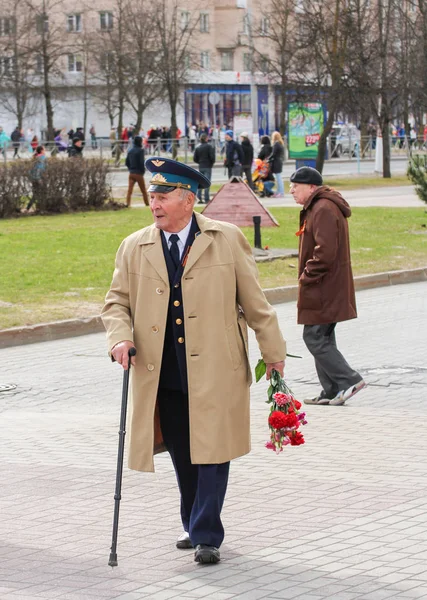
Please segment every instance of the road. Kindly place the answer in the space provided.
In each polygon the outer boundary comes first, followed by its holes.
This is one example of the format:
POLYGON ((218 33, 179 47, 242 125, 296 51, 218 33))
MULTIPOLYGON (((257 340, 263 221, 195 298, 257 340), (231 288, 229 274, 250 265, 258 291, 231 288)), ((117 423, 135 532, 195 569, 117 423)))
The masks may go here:
MULTIPOLYGON (((333 176, 342 176, 357 175, 359 172, 357 161, 355 159, 346 161, 326 161, 323 173, 324 177, 333 176)), ((111 179, 113 187, 122 187, 127 186, 128 178, 127 170, 111 173, 111 179)), ((407 164, 407 159, 394 159, 391 164, 392 174, 401 174, 406 172, 407 164)), ((213 169, 212 183, 224 182, 228 179, 223 167, 219 166, 213 169)), ((369 175, 374 175, 375 161, 360 161, 360 174, 369 175)), ((283 174, 284 178, 289 178, 295 169, 295 162, 287 162, 284 167, 283 174)))
MULTIPOLYGON (((103 334, 0 350, 2 384, 16 384, 16 389, 0 393, 1 430, 0 545, 0 600, 231 600, 338 600, 427 599, 427 371, 425 359, 427 320, 427 282, 365 290, 357 294, 359 319, 338 325, 338 343, 351 365, 361 371, 369 386, 343 407, 307 406, 306 444, 277 456, 264 448, 267 432, 266 382, 252 386, 252 453, 233 462, 223 516, 226 532, 220 565, 203 568, 194 563, 191 551, 178 551, 174 544, 180 529, 178 498, 174 473, 168 455, 158 455, 155 475, 124 471, 118 553, 120 566, 113 570, 107 566, 110 545, 122 371, 108 360, 103 334)), ((286 377, 299 399, 317 394, 318 385, 313 362, 301 339, 301 327, 297 326, 294 303, 276 306, 289 351, 304 358, 287 360, 286 377)), ((259 354, 251 335, 250 356, 253 367, 259 354)))

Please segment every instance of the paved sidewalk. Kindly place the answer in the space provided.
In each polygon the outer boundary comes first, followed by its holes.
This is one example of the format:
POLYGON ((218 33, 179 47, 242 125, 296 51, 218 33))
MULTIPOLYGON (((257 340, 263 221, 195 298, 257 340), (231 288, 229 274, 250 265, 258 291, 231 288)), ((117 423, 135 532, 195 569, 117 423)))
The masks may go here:
MULTIPOLYGON (((266 383, 252 387, 253 453, 233 462, 224 512, 226 536, 220 565, 206 567, 194 564, 192 552, 175 550, 174 542, 180 531, 177 492, 172 467, 166 454, 156 458, 157 474, 142 474, 125 470, 119 539, 119 567, 113 570, 107 566, 110 544, 122 375, 119 367, 108 362, 103 334, 0 350, 0 384, 18 384, 15 390, 0 393, 1 432, 0 443, 2 485, 0 489, 0 600, 137 600, 141 599, 274 600, 297 598, 304 600, 367 600, 427 598, 427 368, 426 364, 427 282, 363 291, 358 294, 359 319, 338 326, 338 342, 350 363, 364 374, 369 386, 344 407, 307 407, 309 424, 304 428, 306 444, 276 456, 262 447, 267 437, 266 383)), ((295 326, 295 304, 276 305, 290 351, 305 358, 287 360, 286 378, 300 399, 318 391, 313 364, 301 339, 301 327, 295 326)), ((251 360, 254 364, 259 356, 252 338, 251 360)))

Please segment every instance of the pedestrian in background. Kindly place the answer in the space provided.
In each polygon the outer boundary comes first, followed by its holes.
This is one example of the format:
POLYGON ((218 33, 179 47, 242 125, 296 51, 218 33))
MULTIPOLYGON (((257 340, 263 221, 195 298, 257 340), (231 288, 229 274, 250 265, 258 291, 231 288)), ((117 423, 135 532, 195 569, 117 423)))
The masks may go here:
POLYGON ((111 127, 109 136, 110 144, 110 148, 112 156, 113 158, 115 154, 117 136, 115 126, 111 127))
POLYGON ((127 198, 126 199, 127 207, 131 206, 132 193, 136 182, 137 183, 142 194, 145 205, 148 206, 149 202, 144 179, 145 167, 145 153, 142 144, 142 136, 135 136, 132 147, 127 154, 125 163, 129 172, 127 198))
POLYGON ((225 157, 224 164, 228 171, 228 176, 229 180, 232 176, 242 176, 242 165, 244 158, 243 151, 241 146, 238 142, 233 140, 234 134, 232 130, 227 130, 225 134, 225 139, 226 143, 225 148, 225 157))
POLYGON ((95 126, 92 124, 90 128, 89 133, 91 137, 91 145, 92 149, 97 149, 97 140, 95 126))
POLYGON ((46 168, 47 163, 46 160, 47 159, 44 146, 40 145, 35 149, 32 159, 33 163, 29 174, 30 176, 32 187, 32 196, 24 212, 28 212, 34 204, 36 204, 41 192, 42 182, 42 178, 46 168))
POLYGON ((354 285, 351 264, 348 224, 347 220, 351 214, 351 209, 340 193, 324 185, 321 174, 311 167, 302 167, 291 175, 290 191, 296 203, 303 207, 300 214, 299 245, 299 270, 298 323, 304 325, 303 339, 308 349, 314 358, 317 372, 322 388, 319 395, 312 399, 305 400, 305 404, 334 405, 342 405, 366 385, 360 374, 350 367, 336 345, 335 333, 336 323, 357 317, 354 285))
POLYGON ((271 156, 272 152, 272 148, 269 136, 265 135, 261 137, 261 146, 258 154, 258 158, 262 160, 266 160, 267 159, 271 156))
MULTIPOLYGON (((199 165, 199 172, 202 173, 211 183, 212 177, 212 171, 215 161, 215 149, 207 140, 207 133, 202 133, 200 137, 200 143, 195 150, 193 157, 194 162, 199 165)), ((209 195, 210 187, 204 187, 204 203, 209 203, 209 195)), ((197 194, 200 203, 202 203, 202 190, 200 187, 197 194)))
POLYGON ((249 139, 248 133, 242 132, 240 136, 242 141, 241 140, 241 145, 243 153, 243 160, 242 167, 249 187, 252 189, 254 188, 252 180, 252 166, 254 155, 254 150, 252 145, 249 139))
POLYGON ((21 132, 18 126, 17 125, 11 134, 11 136, 12 146, 14 150, 13 158, 20 158, 19 153, 21 136, 21 132))
POLYGON ((80 137, 75 136, 72 141, 72 146, 68 148, 68 152, 69 158, 82 158, 83 156, 83 142, 80 137))
POLYGON ((228 483, 230 461, 250 451, 250 393, 251 376, 247 351, 247 324, 255 330, 261 353, 267 365, 267 379, 273 368, 283 375, 286 348, 275 312, 266 299, 257 278, 257 270, 250 246, 240 229, 232 224, 212 220, 193 211, 197 189, 209 186, 209 181, 199 172, 184 164, 165 158, 161 160, 151 158, 146 161, 146 168, 153 173, 149 189, 154 224, 132 234, 123 241, 117 254, 115 271, 102 313, 111 356, 127 370, 129 349, 135 347, 138 353, 132 358, 131 399, 129 430, 129 468, 140 471, 154 471, 153 454, 167 450, 171 455, 181 495, 181 519, 184 530, 175 544, 180 549, 195 548, 194 561, 202 563, 218 563, 224 534, 221 513, 228 483))
POLYGON ((3 128, 3 127, 0 126, 0 151, 3 155, 4 156, 8 147, 8 144, 10 140, 10 138, 6 133, 3 128))
POLYGON ((277 192, 274 197, 284 198, 284 186, 283 182, 282 173, 285 155, 284 143, 281 135, 278 131, 274 131, 271 139, 272 143, 271 168, 273 174, 276 181, 277 187, 277 192))

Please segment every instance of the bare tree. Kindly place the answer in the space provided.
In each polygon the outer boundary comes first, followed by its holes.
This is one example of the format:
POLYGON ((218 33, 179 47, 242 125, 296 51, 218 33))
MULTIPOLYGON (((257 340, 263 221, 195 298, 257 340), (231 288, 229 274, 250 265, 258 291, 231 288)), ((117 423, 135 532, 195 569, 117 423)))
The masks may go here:
POLYGON ((316 0, 305 0, 303 13, 299 15, 301 34, 305 37, 306 43, 304 50, 300 52, 300 62, 302 59, 302 65, 313 65, 309 71, 299 68, 300 80, 309 88, 317 90, 318 99, 327 105, 327 119, 319 141, 319 148, 315 167, 322 172, 326 154, 327 139, 331 132, 338 111, 344 103, 344 99, 348 92, 348 80, 345 70, 348 37, 346 28, 347 0, 331 0, 331 2, 320 3, 316 0))
POLYGON ((280 122, 279 127, 280 131, 284 136, 286 129, 288 96, 291 86, 295 88, 295 77, 291 78, 294 73, 294 58, 297 45, 297 38, 295 28, 295 15, 299 5, 295 0, 271 0, 268 6, 268 10, 263 11, 262 23, 261 27, 252 32, 260 38, 260 47, 254 46, 254 67, 269 75, 273 81, 279 83, 280 93, 280 122), (265 40, 270 44, 272 54, 266 54, 264 50, 265 40))
POLYGON ((143 115, 146 110, 161 93, 163 89, 163 84, 159 82, 156 75, 158 60, 158 46, 155 29, 148 28, 146 23, 151 21, 152 4, 145 0, 141 0, 140 3, 128 2, 125 11, 128 27, 128 33, 132 39, 132 43, 129 49, 130 53, 130 59, 127 64, 127 75, 126 98, 129 105, 135 112, 135 128, 138 133, 142 125, 143 115))
POLYGON ((43 0, 39 2, 35 0, 25 0, 28 13, 33 22, 33 29, 30 44, 28 48, 35 60, 35 70, 38 76, 34 83, 34 87, 40 90, 44 98, 47 128, 47 139, 51 142, 54 138, 54 123, 53 90, 54 86, 62 77, 62 71, 60 60, 67 52, 67 46, 64 42, 64 25, 59 17, 63 12, 64 0, 43 0))
MULTIPOLYGON (((194 62, 194 50, 196 42, 196 29, 199 23, 199 18, 196 10, 191 11, 184 11, 179 7, 178 0, 159 0, 156 4, 156 9, 152 15, 152 23, 157 43, 158 52, 157 56, 156 75, 164 87, 168 100, 171 112, 171 137, 175 141, 177 134, 177 108, 183 84, 188 80, 189 73, 194 62)), ((174 141, 172 145, 172 155, 175 159, 177 155, 177 148, 174 141)))
POLYGON ((0 65, 0 103, 7 112, 13 114, 16 118, 17 125, 21 130, 24 118, 36 112, 36 100, 32 91, 31 84, 33 74, 31 68, 31 54, 29 50, 29 39, 31 31, 31 23, 23 10, 24 0, 12 0, 9 15, 3 18, 3 32, 5 39, 2 45, 2 65, 0 65))

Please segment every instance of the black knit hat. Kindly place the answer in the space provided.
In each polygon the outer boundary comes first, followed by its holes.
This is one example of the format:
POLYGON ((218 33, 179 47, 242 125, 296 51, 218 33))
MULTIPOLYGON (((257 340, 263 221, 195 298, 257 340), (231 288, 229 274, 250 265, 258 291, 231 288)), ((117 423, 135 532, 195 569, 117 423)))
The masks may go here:
POLYGON ((298 169, 291 175, 290 180, 291 183, 298 183, 316 185, 321 186, 323 182, 322 176, 315 168, 305 166, 298 169))

